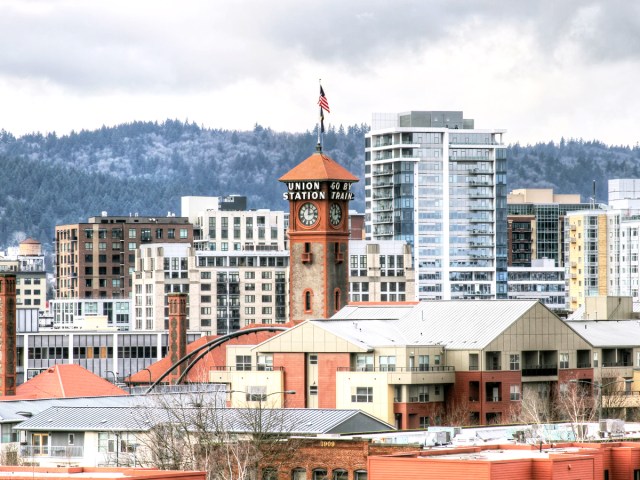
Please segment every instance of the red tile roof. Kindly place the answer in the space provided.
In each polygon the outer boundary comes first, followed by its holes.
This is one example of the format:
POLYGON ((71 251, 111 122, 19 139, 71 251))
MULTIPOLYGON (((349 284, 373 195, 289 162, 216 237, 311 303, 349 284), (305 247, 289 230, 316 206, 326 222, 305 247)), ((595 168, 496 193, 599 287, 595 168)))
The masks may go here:
POLYGON ((99 376, 76 364, 58 364, 53 366, 17 387, 15 396, 4 396, 2 400, 32 399, 43 398, 65 398, 106 396, 127 395, 127 392, 99 376))
POLYGON ((335 161, 322 153, 317 152, 312 155, 278 179, 282 182, 310 180, 330 180, 356 182, 360 180, 335 161))

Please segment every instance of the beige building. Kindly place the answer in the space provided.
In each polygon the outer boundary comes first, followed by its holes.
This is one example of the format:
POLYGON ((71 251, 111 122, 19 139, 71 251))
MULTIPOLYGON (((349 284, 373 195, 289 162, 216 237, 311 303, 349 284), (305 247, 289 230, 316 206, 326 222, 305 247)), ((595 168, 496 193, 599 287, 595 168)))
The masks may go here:
POLYGON ((198 251, 186 244, 147 245, 139 250, 134 280, 134 319, 132 330, 165 330, 168 324, 168 306, 166 302, 166 293, 189 293, 187 320, 189 331, 199 331, 215 334, 226 334, 252 324, 286 323, 288 312, 288 267, 289 257, 287 251, 262 251, 232 252, 198 251))
POLYGON ((182 197, 182 215, 188 218, 194 226, 194 248, 199 251, 282 251, 287 248, 285 233, 285 213, 281 211, 271 211, 267 209, 251 210, 246 210, 246 198, 244 203, 236 201, 237 197, 222 199, 218 197, 182 197))
POLYGON ((350 291, 349 298, 350 302, 380 302, 413 301, 415 297, 415 275, 410 245, 403 241, 387 240, 375 241, 349 240, 350 291))
POLYGON ((210 370, 210 382, 227 383, 230 390, 242 391, 263 390, 267 393, 294 389, 298 394, 286 400, 291 407, 329 408, 357 408, 402 428, 423 428, 464 410, 469 425, 504 421, 517 407, 524 395, 542 396, 550 402, 559 385, 573 380, 594 381, 594 369, 591 361, 594 351, 592 345, 538 301, 436 301, 402 305, 347 306, 329 320, 309 320, 256 346, 227 346, 227 367, 210 370))
POLYGON ((33 239, 29 238, 20 243, 17 251, 0 257, 0 272, 16 273, 16 300, 18 308, 36 308, 41 312, 46 311, 46 299, 47 287, 44 255, 42 253, 41 243, 33 239))

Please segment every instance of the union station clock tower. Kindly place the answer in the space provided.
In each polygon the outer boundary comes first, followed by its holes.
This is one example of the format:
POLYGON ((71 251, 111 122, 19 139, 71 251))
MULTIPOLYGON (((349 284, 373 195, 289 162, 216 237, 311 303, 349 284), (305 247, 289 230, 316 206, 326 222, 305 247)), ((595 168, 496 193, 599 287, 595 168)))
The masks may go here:
POLYGON ((317 152, 299 164, 279 179, 288 187, 282 198, 289 201, 290 291, 290 319, 294 324, 309 319, 328 318, 347 304, 349 289, 348 277, 349 273, 348 243, 350 234, 348 216, 349 202, 353 197, 350 186, 359 180, 339 164, 324 154, 318 145, 317 152))

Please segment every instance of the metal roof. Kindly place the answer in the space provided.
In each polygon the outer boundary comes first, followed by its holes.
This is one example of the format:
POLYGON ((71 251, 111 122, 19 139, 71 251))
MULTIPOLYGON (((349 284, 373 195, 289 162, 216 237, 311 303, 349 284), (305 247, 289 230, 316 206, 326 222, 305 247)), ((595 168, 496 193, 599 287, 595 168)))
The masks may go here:
POLYGON ((221 431, 237 433, 252 433, 257 431, 257 424, 262 425, 262 432, 293 435, 314 435, 334 433, 389 431, 395 429, 390 425, 364 412, 357 410, 313 409, 208 408, 182 407, 163 408, 142 406, 132 407, 113 407, 95 406, 91 407, 61 406, 53 406, 16 426, 15 430, 43 431, 145 431, 156 424, 182 422, 188 423, 198 418, 198 424, 207 424, 212 431, 221 431))
MULTIPOLYGON (((98 405, 105 407, 125 407, 129 408, 142 405, 153 405, 156 398, 161 397, 165 399, 176 398, 184 398, 184 395, 193 395, 193 392, 184 393, 180 392, 171 392, 162 394, 115 396, 66 398, 20 400, 13 400, 7 399, 0 401, 0 423, 12 423, 21 422, 38 414, 52 407, 94 407, 98 405)), ((219 402, 225 404, 226 392, 218 392, 219 402)), ((212 404, 214 392, 206 392, 199 395, 207 395, 208 401, 212 404)))
POLYGON ((398 329, 399 320, 373 320, 347 321, 320 320, 312 322, 318 327, 324 329, 345 340, 366 350, 370 350, 374 347, 378 346, 396 346, 406 344, 406 340, 401 330, 398 329))
POLYGON ((417 304, 398 305, 394 304, 386 306, 384 305, 374 304, 372 305, 348 305, 344 307, 329 319, 332 320, 397 320, 408 314, 417 304))
POLYGON ((480 301, 456 300, 454 301, 427 301, 407 306, 364 306, 352 305, 344 308, 329 320, 314 321, 314 323, 349 341, 373 347, 394 345, 398 346, 423 345, 427 346, 440 345, 448 349, 481 349, 485 347, 528 311, 536 306, 538 302, 530 300, 492 300, 480 301))
POLYGON ((640 320, 600 320, 602 321, 567 320, 565 323, 594 347, 635 347, 640 344, 640 320))

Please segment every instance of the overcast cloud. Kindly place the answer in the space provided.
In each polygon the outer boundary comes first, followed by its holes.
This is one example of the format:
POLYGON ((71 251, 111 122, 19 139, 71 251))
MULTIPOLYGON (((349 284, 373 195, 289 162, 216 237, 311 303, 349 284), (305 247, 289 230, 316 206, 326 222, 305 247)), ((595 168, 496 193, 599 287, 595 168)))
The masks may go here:
POLYGON ((256 122, 279 131, 311 131, 317 121, 318 78, 322 80, 332 111, 326 118, 331 125, 370 123, 372 112, 400 112, 410 110, 464 110, 466 117, 475 119, 477 128, 507 128, 507 141, 526 143, 573 138, 596 139, 613 144, 634 145, 640 140, 638 114, 640 103, 640 2, 616 0, 492 1, 453 0, 431 1, 326 0, 321 2, 248 0, 196 1, 62 1, 0 0, 0 127, 18 135, 34 131, 65 133, 136 120, 186 119, 212 128, 251 129, 256 122))

